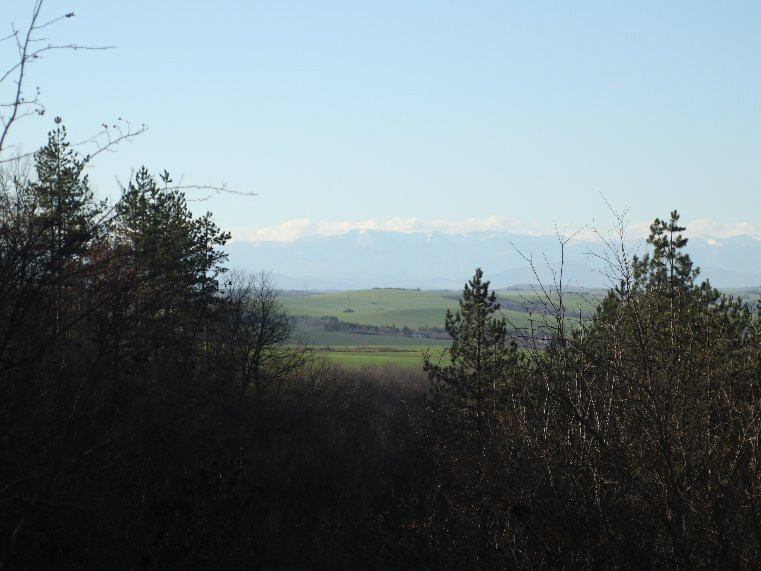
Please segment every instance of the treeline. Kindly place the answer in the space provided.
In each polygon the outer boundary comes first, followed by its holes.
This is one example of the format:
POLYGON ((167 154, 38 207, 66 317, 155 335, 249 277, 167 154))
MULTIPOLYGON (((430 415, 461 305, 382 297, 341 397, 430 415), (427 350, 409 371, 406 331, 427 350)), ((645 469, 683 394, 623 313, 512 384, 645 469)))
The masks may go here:
POLYGON ((411 337, 435 339, 449 339, 449 335, 444 328, 420 326, 413 328, 407 326, 399 327, 394 324, 386 325, 380 325, 362 324, 338 319, 337 317, 325 315, 320 317, 306 316, 296 316, 297 324, 311 328, 318 328, 330 332, 340 332, 367 335, 381 335, 411 337))
POLYGON ((391 369, 344 371, 330 367, 290 341, 295 326, 266 279, 226 273, 222 248, 228 237, 207 214, 196 218, 165 172, 158 181, 142 168, 113 205, 95 202, 84 172, 86 161, 72 151, 59 124, 29 171, 0 178, 0 567, 20 569, 117 568, 603 568, 607 567, 756 568, 761 562, 760 371, 761 321, 743 301, 723 296, 696 276, 676 214, 652 225, 647 256, 620 260, 620 284, 609 292, 591 320, 574 324, 565 314, 562 292, 548 292, 549 313, 541 330, 527 332, 524 349, 509 334, 497 300, 479 269, 464 289, 458 311, 447 313, 443 327, 453 340, 447 365, 425 360, 425 372, 391 369))

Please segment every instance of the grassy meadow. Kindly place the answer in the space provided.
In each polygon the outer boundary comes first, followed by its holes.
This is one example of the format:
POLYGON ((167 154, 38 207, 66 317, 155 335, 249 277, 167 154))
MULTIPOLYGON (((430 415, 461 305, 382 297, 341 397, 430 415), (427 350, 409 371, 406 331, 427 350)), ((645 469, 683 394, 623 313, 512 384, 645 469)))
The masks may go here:
POLYGON ((341 320, 370 325, 395 325, 399 327, 443 327, 445 310, 457 308, 457 299, 449 299, 444 296, 455 292, 404 290, 398 289, 372 289, 349 291, 311 294, 304 296, 288 296, 281 300, 292 315, 306 315, 315 317, 334 316, 341 320))
MULTIPOLYGON (((451 290, 369 289, 348 291, 315 293, 304 295, 291 292, 280 300, 293 316, 307 316, 312 318, 333 317, 340 321, 370 326, 384 326, 407 327, 413 330, 420 328, 443 328, 447 309, 457 311, 460 291, 451 290)), ((297 333, 298 338, 324 354, 330 362, 352 368, 367 366, 422 366, 422 352, 429 348, 433 351, 440 351, 449 345, 449 340, 410 336, 360 333, 345 331, 329 331, 318 325, 300 322, 297 333)), ((503 291, 497 292, 503 313, 511 329, 526 330, 538 326, 547 310, 536 293, 529 291, 503 291)), ((593 291, 586 294, 567 294, 564 299, 567 310, 575 315, 572 319, 578 319, 579 311, 584 318, 591 313, 602 292, 593 291)))
MULTIPOLYGON (((428 291, 397 289, 371 289, 284 296, 281 301, 291 314, 316 317, 333 316, 340 320, 369 325, 395 325, 399 327, 443 327, 446 310, 456 311, 461 292, 452 290, 436 290, 428 291)), ((530 326, 531 311, 536 315, 544 311, 538 295, 530 291, 497 291, 504 315, 512 327, 523 328, 530 326)), ((593 290, 586 294, 566 294, 564 301, 570 312, 579 309, 585 314, 589 314, 602 292, 593 290)))
POLYGON ((324 356, 330 363, 353 369, 361 368, 369 366, 374 367, 384 367, 389 366, 407 368, 422 368, 423 355, 428 350, 434 362, 447 362, 447 354, 444 347, 428 347, 409 345, 397 345, 395 346, 344 346, 322 347, 316 348, 320 355, 324 356))

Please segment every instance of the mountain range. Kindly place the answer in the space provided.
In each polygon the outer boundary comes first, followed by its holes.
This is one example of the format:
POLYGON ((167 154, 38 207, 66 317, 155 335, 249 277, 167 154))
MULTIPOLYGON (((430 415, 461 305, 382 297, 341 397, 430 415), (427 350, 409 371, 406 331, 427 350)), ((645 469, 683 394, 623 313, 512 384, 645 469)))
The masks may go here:
MULTIPOLYGON (((562 249, 558 237, 524 235, 505 232, 475 232, 467 234, 425 233, 406 233, 378 230, 355 230, 340 235, 303 237, 289 242, 263 241, 233 241, 225 247, 230 257, 228 266, 251 272, 268 271, 280 289, 339 290, 379 287, 399 287, 429 289, 460 289, 476 267, 481 267, 495 289, 512 287, 518 284, 550 284, 559 278, 562 256, 563 282, 567 287, 607 288, 619 281, 608 263, 612 254, 601 240, 570 240, 562 249)), ((755 287, 761 285, 761 241, 748 235, 720 239, 698 237, 690 239, 686 249, 694 263, 701 268, 701 277, 709 279, 714 286, 722 288, 755 287)), ((624 245, 630 254, 644 254, 647 250, 643 239, 624 245)))

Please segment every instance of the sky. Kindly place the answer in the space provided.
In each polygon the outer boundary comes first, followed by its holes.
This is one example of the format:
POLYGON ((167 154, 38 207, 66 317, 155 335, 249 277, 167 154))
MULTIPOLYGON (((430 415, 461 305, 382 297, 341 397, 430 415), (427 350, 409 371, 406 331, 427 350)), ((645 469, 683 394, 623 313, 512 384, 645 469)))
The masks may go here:
MULTIPOLYGON (((156 174, 168 169, 177 183, 223 185, 256 197, 222 194, 191 203, 195 212, 212 211, 218 223, 237 239, 289 239, 356 228, 457 232, 496 230, 538 234, 614 225, 612 210, 625 212, 635 232, 643 232, 649 222, 677 208, 690 232, 719 237, 745 232, 761 238, 761 73, 759 69, 761 2, 682 2, 422 0, 346 1, 174 1, 90 2, 83 0, 48 0, 43 11, 50 18, 72 11, 77 15, 46 30, 53 42, 114 47, 105 51, 52 52, 29 69, 28 89, 39 86, 47 115, 19 122, 13 141, 26 151, 41 146, 56 114, 62 116, 73 141, 84 140, 119 118, 148 127, 147 132, 94 161, 88 174, 99 196, 115 197, 132 172, 143 164, 156 174)), ((0 36, 26 24, 32 8, 32 0, 3 0, 0 36)), ((7 41, 0 52, 3 70, 12 57, 7 41)))

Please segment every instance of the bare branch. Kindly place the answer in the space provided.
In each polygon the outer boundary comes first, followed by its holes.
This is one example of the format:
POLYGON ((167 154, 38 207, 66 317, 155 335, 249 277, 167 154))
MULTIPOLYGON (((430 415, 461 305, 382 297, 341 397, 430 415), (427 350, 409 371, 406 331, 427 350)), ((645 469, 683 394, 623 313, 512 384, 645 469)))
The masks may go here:
MULTIPOLYGON (((80 45, 75 43, 61 44, 51 43, 49 39, 39 36, 39 32, 52 26, 63 20, 74 16, 73 11, 40 23, 40 18, 44 0, 36 0, 29 22, 22 33, 11 22, 11 33, 0 38, 0 43, 11 40, 15 42, 18 52, 17 60, 0 73, 0 86, 7 82, 12 82, 13 87, 10 101, 0 103, 0 108, 8 109, 6 113, 0 115, 0 155, 9 148, 8 141, 13 125, 25 117, 45 114, 45 109, 39 100, 40 90, 36 88, 34 97, 28 100, 24 95, 29 65, 49 52, 65 50, 93 50, 98 51, 111 49, 113 46, 96 46, 80 45), (46 41, 48 45, 38 46, 46 41)), ((0 159, 0 164, 8 160, 0 159)))

